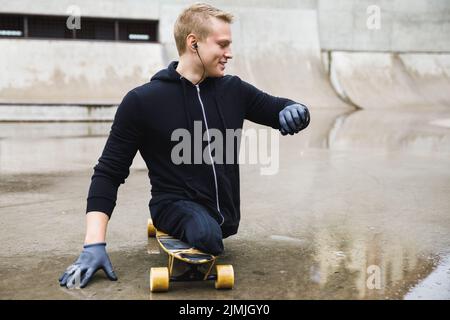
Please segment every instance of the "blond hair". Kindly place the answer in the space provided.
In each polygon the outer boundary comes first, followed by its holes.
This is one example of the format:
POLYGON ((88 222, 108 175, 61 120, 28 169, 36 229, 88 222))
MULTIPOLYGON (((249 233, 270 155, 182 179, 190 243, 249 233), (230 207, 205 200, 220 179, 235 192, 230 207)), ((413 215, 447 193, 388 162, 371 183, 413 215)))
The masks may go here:
POLYGON ((205 41, 211 31, 211 23, 210 18, 213 17, 220 19, 228 23, 232 23, 234 18, 232 14, 223 11, 205 3, 200 3, 198 2, 186 8, 181 12, 176 21, 174 27, 174 36, 179 56, 185 53, 186 49, 186 39, 189 34, 194 33, 197 37, 199 41, 205 41))

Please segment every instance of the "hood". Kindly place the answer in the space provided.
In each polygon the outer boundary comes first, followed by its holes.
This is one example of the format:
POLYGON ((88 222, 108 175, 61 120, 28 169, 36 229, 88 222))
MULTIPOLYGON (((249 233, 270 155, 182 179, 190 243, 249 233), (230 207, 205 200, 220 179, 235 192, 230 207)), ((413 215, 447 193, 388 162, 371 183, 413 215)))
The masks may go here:
MULTIPOLYGON (((194 103, 187 101, 187 96, 186 94, 187 86, 195 86, 175 70, 178 64, 178 61, 171 61, 168 67, 159 71, 153 76, 151 77, 150 81, 158 80, 162 81, 169 82, 179 83, 182 88, 183 96, 183 102, 187 127, 190 132, 193 132, 194 126, 189 110, 189 106, 190 106, 194 103)), ((219 104, 220 100, 217 96, 217 87, 216 83, 218 78, 207 77, 200 83, 212 82, 213 93, 214 97, 215 105, 217 109, 223 126, 224 132, 226 131, 227 126, 219 104)))
POLYGON ((156 80, 160 80, 164 81, 175 82, 179 81, 183 78, 176 70, 177 64, 178 66, 178 61, 172 61, 166 69, 163 69, 159 71, 153 76, 152 75, 151 81, 156 80))

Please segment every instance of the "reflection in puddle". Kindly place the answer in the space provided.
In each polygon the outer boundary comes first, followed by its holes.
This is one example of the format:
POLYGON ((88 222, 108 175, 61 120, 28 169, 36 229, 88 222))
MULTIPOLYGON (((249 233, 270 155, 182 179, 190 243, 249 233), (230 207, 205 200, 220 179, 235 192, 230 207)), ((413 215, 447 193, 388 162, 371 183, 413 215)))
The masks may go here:
MULTIPOLYGON (((350 226, 342 226, 347 232, 338 231, 333 227, 321 225, 320 231, 303 234, 302 242, 292 241, 293 237, 287 236, 269 236, 268 239, 261 238, 257 241, 244 238, 231 240, 226 245, 229 254, 227 263, 233 264, 239 277, 238 288, 240 297, 266 298, 275 297, 282 299, 402 299, 412 287, 433 273, 439 256, 419 251, 417 243, 404 241, 394 235, 363 233, 350 226)), ((446 290, 450 285, 448 268, 440 274, 441 288, 434 286, 433 290, 446 290)), ((437 293, 437 296, 448 295, 447 291, 437 293)))
POLYGON ((315 263, 312 269, 313 281, 320 285, 321 290, 331 292, 336 299, 401 299, 408 290, 433 270, 437 257, 428 255, 418 252, 414 243, 402 243, 400 239, 392 238, 388 240, 380 234, 361 234, 356 229, 348 233, 359 240, 350 240, 350 235, 341 235, 324 230, 316 236, 316 247, 315 263))
POLYGON ((433 109, 427 108, 412 108, 410 109, 384 110, 362 110, 354 112, 346 117, 341 117, 331 132, 330 139, 330 148, 336 150, 347 150, 351 149, 358 150, 370 149, 372 150, 376 149, 388 151, 400 151, 409 153, 440 154, 450 154, 450 108, 437 108, 433 109))
POLYGON ((424 279, 413 288, 405 295, 404 299, 409 300, 425 299, 430 300, 450 300, 450 255, 445 255, 441 260, 435 269, 424 279))

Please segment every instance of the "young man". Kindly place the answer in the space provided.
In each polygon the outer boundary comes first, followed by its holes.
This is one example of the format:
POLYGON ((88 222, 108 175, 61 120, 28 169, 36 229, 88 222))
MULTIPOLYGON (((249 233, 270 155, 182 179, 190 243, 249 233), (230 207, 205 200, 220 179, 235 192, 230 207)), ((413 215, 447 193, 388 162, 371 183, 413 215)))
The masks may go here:
POLYGON ((233 151, 233 163, 212 155, 211 129, 217 129, 225 138, 227 129, 242 129, 244 119, 279 129, 283 135, 296 133, 308 126, 310 120, 308 108, 289 99, 268 95, 236 76, 224 75, 225 65, 232 58, 230 25, 233 19, 232 15, 206 4, 195 4, 184 10, 175 23, 174 36, 180 58, 153 76, 150 82, 131 90, 124 98, 117 110, 105 148, 94 170, 87 200, 87 228, 84 249, 76 262, 69 267, 59 279, 61 286, 72 286, 77 276, 81 279, 81 287, 85 287, 98 269, 103 269, 111 280, 117 279, 105 249, 105 240, 107 224, 115 206, 118 187, 123 183, 129 174, 129 168, 138 150, 147 164, 152 188, 152 195, 149 205, 152 219, 156 227, 206 252, 217 255, 223 251, 222 239, 237 233, 240 217, 239 170, 237 144, 224 140, 222 150, 233 151), (193 161, 174 162, 174 147, 180 142, 172 138, 176 129, 183 129, 191 135, 191 146, 195 145, 195 135, 200 134, 203 144, 200 148, 182 156, 193 161))

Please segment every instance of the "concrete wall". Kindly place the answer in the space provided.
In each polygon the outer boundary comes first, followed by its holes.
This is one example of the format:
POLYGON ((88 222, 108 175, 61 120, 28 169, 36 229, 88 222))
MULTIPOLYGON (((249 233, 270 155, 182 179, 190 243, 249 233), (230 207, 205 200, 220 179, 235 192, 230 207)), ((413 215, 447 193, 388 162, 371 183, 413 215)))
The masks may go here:
POLYGON ((318 0, 318 7, 320 38, 322 50, 375 51, 412 52, 450 52, 450 1, 446 0, 394 0, 390 1, 380 0, 318 0), (373 11, 367 12, 368 7, 374 5, 380 7, 380 29, 369 29, 366 24, 373 11))
POLYGON ((232 6, 266 8, 307 9, 317 9, 317 0, 285 0, 281 1, 267 0, 207 0, 203 1, 181 0, 80 0, 0 0, 0 12, 17 13, 42 14, 63 15, 67 14, 67 10, 70 6, 75 5, 81 9, 81 16, 145 19, 158 19, 161 17, 159 9, 161 5, 178 5, 183 7, 195 2, 206 2, 216 6, 232 6))
POLYGON ((20 13, 50 15, 67 15, 69 7, 74 5, 80 8, 82 17, 110 17, 119 18, 142 19, 159 19, 159 3, 162 1, 154 0, 128 0, 124 1, 120 0, 35 0, 18 0, 14 1, 6 0, 0 0, 0 12, 11 13, 20 13))
POLYGON ((0 103, 67 104, 117 104, 128 90, 148 81, 150 75, 156 72, 162 65, 160 45, 149 43, 135 43, 87 41, 66 41, 9 39, 0 41, 0 50, 2 57, 0 61, 0 69, 3 73, 0 77, 0 103))

